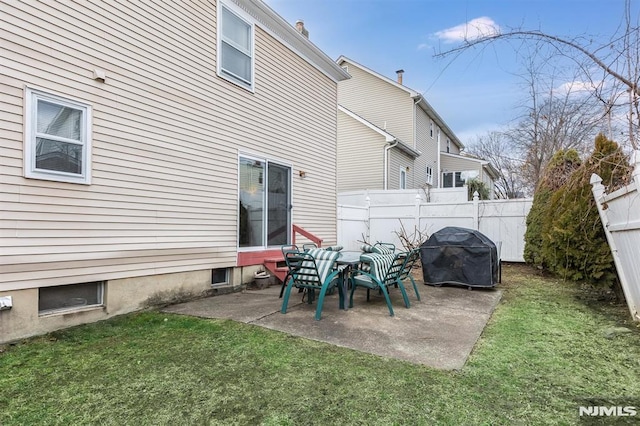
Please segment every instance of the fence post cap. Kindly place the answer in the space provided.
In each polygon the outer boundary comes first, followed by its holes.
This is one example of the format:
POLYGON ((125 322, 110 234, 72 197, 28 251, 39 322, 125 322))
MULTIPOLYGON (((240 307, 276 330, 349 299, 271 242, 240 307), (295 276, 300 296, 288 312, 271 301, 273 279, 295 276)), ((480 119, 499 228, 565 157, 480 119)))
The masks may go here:
POLYGON ((591 176, 590 180, 590 184, 593 185, 599 184, 602 182, 602 178, 598 175, 594 173, 591 176))

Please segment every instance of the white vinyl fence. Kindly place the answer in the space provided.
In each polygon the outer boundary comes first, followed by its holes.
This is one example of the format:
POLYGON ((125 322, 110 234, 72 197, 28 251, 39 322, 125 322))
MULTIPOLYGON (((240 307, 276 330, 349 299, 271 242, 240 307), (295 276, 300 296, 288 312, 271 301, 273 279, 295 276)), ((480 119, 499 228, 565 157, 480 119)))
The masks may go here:
POLYGON ((401 246, 397 233, 404 227, 407 234, 412 235, 417 229, 427 236, 447 226, 457 226, 478 230, 495 242, 501 242, 501 260, 513 262, 523 262, 524 238, 526 227, 526 217, 532 205, 532 199, 501 200, 436 203, 425 203, 419 194, 414 194, 412 203, 406 201, 406 197, 401 201, 394 204, 377 196, 375 202, 368 198, 364 206, 338 204, 338 244, 343 245, 345 249, 358 250, 362 241, 375 242, 379 241, 388 242, 401 246))
POLYGON ((591 178, 592 190, 604 228, 624 294, 632 317, 636 320, 640 320, 640 263, 638 259, 640 252, 640 150, 636 150, 633 155, 634 159, 633 183, 609 194, 605 194, 605 188, 602 184, 602 180, 599 176, 594 174, 591 178))

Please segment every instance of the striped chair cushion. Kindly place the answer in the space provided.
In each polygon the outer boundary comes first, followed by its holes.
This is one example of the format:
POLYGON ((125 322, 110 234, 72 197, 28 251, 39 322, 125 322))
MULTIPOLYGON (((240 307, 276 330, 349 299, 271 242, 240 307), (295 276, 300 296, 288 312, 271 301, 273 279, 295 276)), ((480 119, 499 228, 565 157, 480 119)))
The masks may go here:
MULTIPOLYGON (((308 249, 307 253, 311 255, 315 258, 315 262, 319 277, 319 281, 319 284, 323 283, 331 271, 340 253, 336 251, 329 251, 319 248, 308 249)), ((313 265, 310 260, 305 260, 301 266, 301 272, 306 274, 311 273, 313 269, 313 265)), ((316 277, 310 277, 311 280, 317 282, 318 278, 316 277)))
POLYGON ((343 249, 343 246, 339 245, 334 245, 336 246, 330 246, 325 248, 325 250, 330 251, 339 251, 343 249))
POLYGON ((378 243, 374 245, 364 244, 360 247, 362 252, 367 253, 388 254, 392 254, 395 252, 394 251, 391 247, 386 245, 382 245, 378 243))
POLYGON ((374 253, 385 254, 394 254, 394 251, 390 246, 377 244, 373 246, 374 253))
POLYGON ((390 254, 383 254, 373 253, 369 254, 365 253, 360 256, 360 260, 371 267, 369 273, 382 282, 385 278, 386 275, 389 268, 393 263, 396 255, 390 254))
POLYGON ((374 246, 367 244, 363 244, 360 248, 362 252, 367 253, 373 253, 374 251, 374 246))

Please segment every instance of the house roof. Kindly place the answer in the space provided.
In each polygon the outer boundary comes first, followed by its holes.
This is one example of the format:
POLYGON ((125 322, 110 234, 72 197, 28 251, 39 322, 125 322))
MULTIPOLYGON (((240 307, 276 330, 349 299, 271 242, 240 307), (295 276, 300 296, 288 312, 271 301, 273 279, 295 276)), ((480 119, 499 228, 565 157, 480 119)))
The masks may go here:
POLYGON ((385 142, 390 143, 397 142, 396 147, 407 154, 415 158, 421 155, 421 152, 415 150, 408 145, 397 138, 385 130, 380 128, 362 117, 346 108, 341 105, 338 105, 338 109, 351 117, 367 127, 378 133, 385 138, 385 142))
POLYGON ((487 173, 494 179, 498 178, 500 174, 499 172, 489 161, 480 159, 465 155, 461 155, 443 152, 442 151, 441 155, 450 157, 455 158, 462 158, 471 161, 480 163, 482 167, 486 169, 487 173))
POLYGON ((442 118, 428 102, 422 94, 408 87, 401 84, 394 80, 376 72, 345 56, 341 55, 336 61, 337 65, 341 65, 345 62, 352 64, 387 83, 400 89, 408 93, 409 96, 415 100, 415 101, 440 128, 444 129, 446 134, 450 136, 451 141, 461 149, 463 149, 464 145, 442 118))
POLYGON ((328 77, 337 82, 350 78, 350 76, 319 48, 295 29, 293 25, 288 22, 272 9, 262 0, 225 0, 231 1, 250 15, 260 23, 263 29, 279 40, 294 52, 328 77))

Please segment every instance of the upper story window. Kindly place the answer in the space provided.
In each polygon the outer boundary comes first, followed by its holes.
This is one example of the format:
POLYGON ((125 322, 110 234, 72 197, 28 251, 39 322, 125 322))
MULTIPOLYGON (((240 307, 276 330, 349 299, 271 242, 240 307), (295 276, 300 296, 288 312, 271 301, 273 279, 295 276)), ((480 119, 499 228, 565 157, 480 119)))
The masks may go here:
POLYGON ((218 67, 217 71, 220 76, 252 91, 254 86, 254 27, 252 23, 244 17, 241 11, 233 6, 219 2, 218 29, 218 56, 217 61, 218 67))
POLYGON ((433 170, 431 166, 427 166, 426 169, 426 184, 431 185, 433 185, 433 170))
POLYGON ((432 120, 430 123, 430 137, 433 138, 434 136, 434 124, 432 120))
POLYGON ((447 138, 446 143, 446 152, 449 153, 450 153, 451 146, 451 142, 449 138, 447 138))
POLYGON ((91 107, 87 104, 27 87, 25 91, 25 118, 26 122, 25 135, 24 171, 25 177, 30 178, 85 184, 90 184, 91 178, 91 107))

